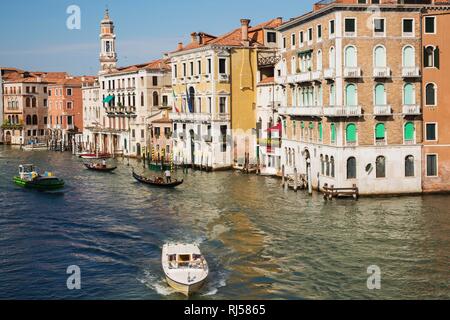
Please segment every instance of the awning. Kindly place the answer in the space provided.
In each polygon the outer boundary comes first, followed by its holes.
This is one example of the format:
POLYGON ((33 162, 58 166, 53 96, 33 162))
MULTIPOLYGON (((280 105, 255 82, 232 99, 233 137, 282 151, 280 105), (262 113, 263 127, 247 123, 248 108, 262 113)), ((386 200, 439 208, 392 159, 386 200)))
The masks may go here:
POLYGON ((105 97, 103 101, 105 103, 110 103, 112 101, 113 97, 114 96, 108 95, 110 96, 105 97))

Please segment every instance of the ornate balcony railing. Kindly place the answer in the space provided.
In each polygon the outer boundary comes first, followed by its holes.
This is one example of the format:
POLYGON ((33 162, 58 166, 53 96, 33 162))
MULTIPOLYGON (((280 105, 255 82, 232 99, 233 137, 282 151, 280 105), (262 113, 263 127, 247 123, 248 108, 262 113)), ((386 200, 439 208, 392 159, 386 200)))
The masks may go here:
POLYGON ((320 106, 309 106, 305 107, 303 106, 301 107, 280 107, 278 110, 279 114, 291 116, 322 116, 323 114, 323 108, 320 106))
POLYGON ((328 117, 358 117, 362 116, 362 110, 361 106, 331 106, 333 107, 328 107, 324 108, 324 115, 328 117))
POLYGON ((392 115, 392 109, 390 105, 375 105, 374 108, 374 115, 379 116, 385 116, 392 115))
POLYGON ((406 115, 420 115, 421 113, 421 109, 420 105, 403 105, 403 114, 406 115))
POLYGON ((416 67, 403 67, 402 70, 402 76, 405 78, 415 78, 420 77, 420 68, 415 66, 416 67))
POLYGON ((335 77, 335 69, 333 68, 329 68, 324 70, 324 78, 328 80, 336 78, 335 77))
POLYGON ((359 67, 345 67, 344 70, 344 77, 347 78, 361 78, 362 76, 361 68, 359 67))
POLYGON ((388 67, 375 67, 373 71, 373 77, 376 78, 390 78, 391 76, 391 69, 388 67))

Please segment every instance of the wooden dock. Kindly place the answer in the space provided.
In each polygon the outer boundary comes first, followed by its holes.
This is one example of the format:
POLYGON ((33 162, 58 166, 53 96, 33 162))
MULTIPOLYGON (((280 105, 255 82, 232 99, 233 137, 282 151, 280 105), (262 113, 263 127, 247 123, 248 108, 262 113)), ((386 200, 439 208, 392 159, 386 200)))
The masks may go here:
POLYGON ((326 183, 323 188, 324 198, 326 200, 331 200, 339 198, 353 198, 354 200, 358 200, 359 198, 359 190, 355 183, 352 188, 335 188, 333 185, 329 187, 326 183))

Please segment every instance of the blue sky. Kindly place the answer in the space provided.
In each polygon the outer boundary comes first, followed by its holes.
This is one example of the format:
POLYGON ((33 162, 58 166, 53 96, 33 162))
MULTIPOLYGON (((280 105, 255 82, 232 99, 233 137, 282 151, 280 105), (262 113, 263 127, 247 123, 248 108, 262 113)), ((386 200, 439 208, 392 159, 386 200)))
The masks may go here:
POLYGON ((163 52, 174 50, 179 41, 188 42, 190 33, 194 31, 202 31, 217 35, 225 33, 237 27, 241 18, 250 18, 253 25, 279 16, 286 20, 304 13, 312 9, 313 0, 228 0, 224 1, 206 0, 73 0, 16 0, 14 1, 0 1, 0 11, 2 15, 0 22, 0 66, 16 67, 27 70, 40 71, 67 71, 74 75, 96 74, 98 70, 99 38, 99 24, 107 5, 116 26, 117 44, 120 66, 146 62, 161 57, 163 52), (66 12, 69 5, 78 5, 81 10, 81 30, 68 30, 65 22, 69 16, 66 12))

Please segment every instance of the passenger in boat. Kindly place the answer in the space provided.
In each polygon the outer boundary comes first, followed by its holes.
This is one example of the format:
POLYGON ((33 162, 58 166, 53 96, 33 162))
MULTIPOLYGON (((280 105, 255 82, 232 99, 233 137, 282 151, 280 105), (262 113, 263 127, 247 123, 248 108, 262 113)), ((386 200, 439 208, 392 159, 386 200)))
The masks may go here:
POLYGON ((102 161, 102 166, 105 170, 106 168, 106 161, 104 158, 102 161))
POLYGON ((171 183, 172 181, 171 177, 171 173, 170 170, 166 170, 165 173, 166 181, 167 183, 171 183))

